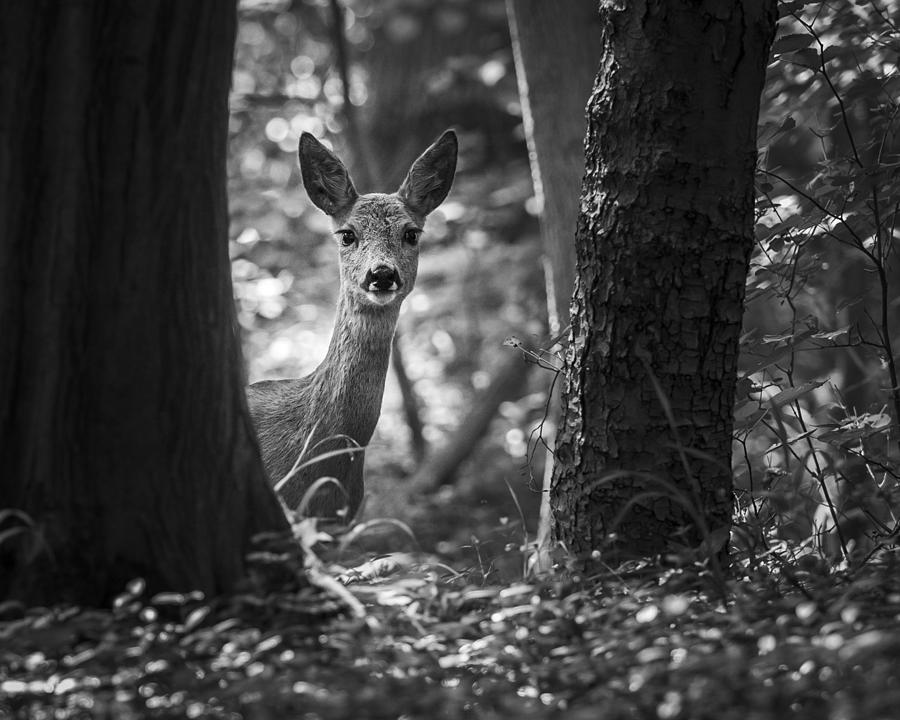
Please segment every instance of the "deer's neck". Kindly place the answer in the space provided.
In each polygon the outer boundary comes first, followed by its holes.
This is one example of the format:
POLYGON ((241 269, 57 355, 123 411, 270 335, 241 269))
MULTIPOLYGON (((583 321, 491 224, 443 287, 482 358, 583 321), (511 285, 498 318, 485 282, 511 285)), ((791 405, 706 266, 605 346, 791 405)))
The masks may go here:
POLYGON ((312 406, 328 407, 332 416, 326 419, 332 426, 331 430, 349 435, 362 444, 368 443, 379 416, 391 350, 391 346, 400 306, 381 308, 361 307, 343 297, 339 298, 334 329, 326 357, 314 373, 313 391, 319 401, 312 406))

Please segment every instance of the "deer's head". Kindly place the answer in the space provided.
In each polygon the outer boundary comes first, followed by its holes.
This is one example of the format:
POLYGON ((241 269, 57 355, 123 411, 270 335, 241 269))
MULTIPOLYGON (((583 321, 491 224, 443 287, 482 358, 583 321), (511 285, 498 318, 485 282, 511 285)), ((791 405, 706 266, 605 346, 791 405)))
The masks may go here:
POLYGON ((399 189, 392 194, 372 193, 359 196, 344 164, 309 133, 303 133, 300 138, 299 155, 303 184, 312 202, 331 217, 340 252, 341 293, 360 308, 397 307, 413 288, 417 274, 419 238, 423 230, 425 219, 446 197, 453 181, 457 155, 457 139, 454 132, 448 130, 414 162, 399 189))

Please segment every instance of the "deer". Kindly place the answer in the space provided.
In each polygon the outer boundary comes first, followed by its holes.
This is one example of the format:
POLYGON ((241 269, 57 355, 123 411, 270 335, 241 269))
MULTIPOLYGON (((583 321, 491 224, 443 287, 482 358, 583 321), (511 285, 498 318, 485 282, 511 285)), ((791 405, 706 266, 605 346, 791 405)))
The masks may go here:
POLYGON ((331 219, 339 251, 339 290, 334 328, 325 358, 311 374, 297 379, 266 380, 250 385, 247 392, 250 414, 255 427, 265 470, 289 508, 305 505, 304 515, 347 521, 356 515, 364 495, 364 453, 379 419, 392 344, 401 304, 413 289, 417 275, 420 239, 427 216, 446 199, 455 175, 458 147, 456 134, 448 129, 414 161, 397 192, 359 194, 341 160, 308 132, 300 135, 298 152, 302 183, 311 202, 331 219))

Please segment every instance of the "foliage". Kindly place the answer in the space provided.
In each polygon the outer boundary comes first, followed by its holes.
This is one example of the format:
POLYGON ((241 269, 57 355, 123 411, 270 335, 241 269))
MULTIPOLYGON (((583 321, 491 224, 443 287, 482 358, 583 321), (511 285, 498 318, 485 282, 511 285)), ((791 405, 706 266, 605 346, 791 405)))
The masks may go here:
MULTIPOLYGON (((736 419, 735 473, 739 492, 738 519, 746 536, 761 544, 786 541, 801 554, 813 545, 838 561, 854 546, 861 557, 892 537, 897 519, 891 510, 897 490, 896 400, 890 398, 892 352, 883 345, 896 334, 896 267, 892 250, 895 206, 896 25, 893 5, 785 2, 765 91, 760 129, 759 241, 747 287, 747 311, 736 419)), ((484 117, 496 111, 509 119, 509 145, 502 145, 465 111, 442 105, 461 129, 463 156, 454 192, 427 228, 420 279, 401 319, 401 345, 423 413, 426 438, 434 447, 444 441, 482 389, 504 336, 523 333, 530 346, 540 346, 544 317, 535 220, 522 212, 531 193, 508 47, 504 43, 502 2, 459 2, 450 7, 427 0, 399 0, 389 4, 349 1, 344 26, 350 61, 350 100, 366 118, 381 82, 371 74, 386 46, 408 47, 417 33, 451 39, 468 30, 487 39, 476 45, 440 44, 449 54, 424 66, 427 87, 439 87, 441 97, 487 97, 492 110, 477 104, 484 117)), ((299 132, 308 129, 327 138, 352 157, 329 2, 255 2, 245 1, 236 57, 231 177, 234 278, 251 379, 303 375, 325 354, 336 285, 336 267, 325 218, 311 207, 299 187, 294 153, 299 132)), ((524 469, 529 439, 542 420, 550 374, 534 374, 529 395, 504 405, 479 458, 464 472, 460 485, 426 498, 411 493, 403 479, 414 470, 397 385, 389 381, 381 422, 368 454, 369 512, 399 516, 414 526, 426 547, 452 553, 454 561, 469 563, 473 546, 500 531, 499 548, 521 531, 500 527, 500 519, 518 515, 500 478, 511 479, 530 529, 536 521, 534 483, 521 480, 541 471, 524 469)))
POLYGON ((798 543, 801 554, 812 545, 834 560, 857 563, 892 540, 898 528, 900 391, 897 374, 898 288, 894 242, 900 202, 896 121, 900 98, 896 63, 900 37, 894 5, 871 1, 854 3, 783 2, 780 32, 773 49, 760 132, 758 243, 748 284, 748 313, 737 415, 742 518, 771 539, 798 543))

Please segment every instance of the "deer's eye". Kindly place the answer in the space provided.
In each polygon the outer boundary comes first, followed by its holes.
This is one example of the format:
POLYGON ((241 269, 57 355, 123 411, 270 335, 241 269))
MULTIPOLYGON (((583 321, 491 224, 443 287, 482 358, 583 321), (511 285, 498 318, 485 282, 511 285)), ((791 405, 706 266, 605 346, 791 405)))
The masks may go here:
POLYGON ((419 238, 422 231, 418 229, 411 228, 404 231, 403 240, 408 244, 414 246, 418 244, 419 238))
POLYGON ((354 244, 357 240, 355 232, 351 229, 344 229, 336 231, 338 236, 339 236, 339 240, 342 246, 348 247, 354 244))

